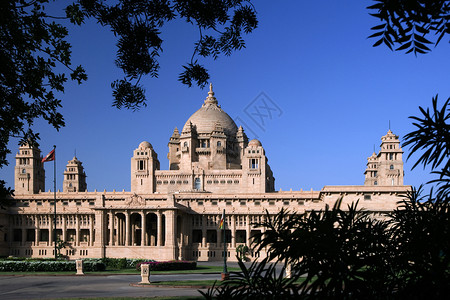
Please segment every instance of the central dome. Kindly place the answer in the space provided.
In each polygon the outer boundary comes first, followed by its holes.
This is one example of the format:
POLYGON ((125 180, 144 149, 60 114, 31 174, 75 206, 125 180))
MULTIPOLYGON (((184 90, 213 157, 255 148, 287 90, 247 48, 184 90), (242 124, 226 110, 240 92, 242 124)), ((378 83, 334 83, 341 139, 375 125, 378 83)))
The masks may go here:
POLYGON ((197 133, 202 134, 209 134, 216 128, 216 124, 219 123, 223 130, 226 135, 230 136, 234 136, 237 131, 237 127, 235 123, 229 115, 220 108, 212 90, 212 84, 210 84, 210 91, 208 92, 208 96, 205 101, 201 108, 198 110, 188 119, 183 128, 183 132, 188 130, 190 124, 196 127, 197 133))

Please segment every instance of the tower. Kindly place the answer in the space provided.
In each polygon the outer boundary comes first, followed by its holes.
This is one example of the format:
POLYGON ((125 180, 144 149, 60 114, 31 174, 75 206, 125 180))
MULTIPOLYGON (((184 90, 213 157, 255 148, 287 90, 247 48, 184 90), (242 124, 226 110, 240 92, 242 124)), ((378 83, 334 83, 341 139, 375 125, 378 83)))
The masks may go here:
POLYGON ((403 152, 400 146, 400 141, 398 136, 392 133, 393 132, 389 129, 386 135, 381 138, 382 141, 378 155, 373 154, 372 156, 368 158, 367 168, 365 172, 365 185, 375 185, 392 186, 403 185, 404 172, 402 156, 403 152))
POLYGON ((39 148, 31 146, 28 144, 24 144, 19 147, 19 150, 16 156, 15 177, 15 194, 36 194, 45 190, 45 171, 43 166, 42 159, 39 148))
POLYGON ((131 159, 131 191, 135 193, 154 193, 156 189, 155 184, 155 170, 159 170, 160 164, 156 153, 153 149, 152 145, 148 141, 144 141, 140 143, 138 148, 134 150, 133 155, 131 159))
POLYGON ((180 146, 180 135, 178 129, 175 127, 174 131, 171 137, 168 145, 169 149, 169 153, 168 153, 167 157, 169 160, 169 169, 172 170, 179 170, 180 166, 179 167, 181 155, 180 146))
POLYGON ((75 157, 69 161, 64 172, 63 188, 63 192, 82 192, 86 191, 87 187, 86 180, 86 175, 81 161, 80 161, 75 157))
POLYGON ((242 168, 243 188, 250 192, 257 192, 262 193, 274 191, 274 181, 273 174, 268 164, 268 160, 265 154, 264 148, 259 140, 254 139, 248 142, 248 146, 244 149, 244 153, 242 163, 242 168))

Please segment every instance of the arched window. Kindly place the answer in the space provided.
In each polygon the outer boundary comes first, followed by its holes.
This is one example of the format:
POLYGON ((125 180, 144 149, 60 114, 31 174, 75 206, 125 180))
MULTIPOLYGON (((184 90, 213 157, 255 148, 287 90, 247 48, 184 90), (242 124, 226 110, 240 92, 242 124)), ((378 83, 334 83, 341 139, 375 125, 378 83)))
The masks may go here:
POLYGON ((26 173, 26 169, 22 169, 22 173, 25 174, 26 173))
POLYGON ((217 142, 217 147, 218 147, 222 146, 220 141, 217 142))
POLYGON ((195 178, 194 183, 194 189, 199 190, 201 189, 201 182, 200 178, 195 178))
POLYGON ((184 147, 188 147, 188 142, 185 141, 184 143, 184 147))
POLYGON ((374 185, 378 185, 377 181, 374 181, 374 185))
POLYGON ((394 165, 390 165, 390 170, 393 170, 394 169, 394 165))

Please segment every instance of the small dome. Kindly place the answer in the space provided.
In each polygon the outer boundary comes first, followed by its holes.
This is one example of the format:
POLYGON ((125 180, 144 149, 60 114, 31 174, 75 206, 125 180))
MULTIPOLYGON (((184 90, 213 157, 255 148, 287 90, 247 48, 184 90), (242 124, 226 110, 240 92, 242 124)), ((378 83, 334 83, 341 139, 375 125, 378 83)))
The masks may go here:
POLYGON ((248 146, 254 146, 259 147, 257 146, 262 146, 261 142, 260 141, 256 139, 252 139, 248 144, 248 146))
POLYGON ((152 146, 149 142, 146 141, 144 141, 139 144, 139 148, 145 149, 150 148, 150 149, 154 148, 152 146))

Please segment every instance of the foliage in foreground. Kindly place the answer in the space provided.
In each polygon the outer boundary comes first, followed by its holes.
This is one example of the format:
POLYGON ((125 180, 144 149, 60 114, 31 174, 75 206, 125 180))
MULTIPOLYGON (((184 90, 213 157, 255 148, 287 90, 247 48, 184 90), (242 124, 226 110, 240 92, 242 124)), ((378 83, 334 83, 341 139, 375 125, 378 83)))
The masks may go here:
POLYGON ((412 147, 412 153, 423 151, 417 164, 430 165, 432 172, 440 176, 429 183, 437 183, 435 194, 432 189, 428 195, 422 196, 422 187, 411 190, 399 204, 398 208, 388 215, 388 219, 376 220, 367 212, 359 210, 356 203, 350 205, 345 209, 341 208, 342 198, 337 201, 333 208, 326 207, 323 211, 313 211, 307 214, 295 214, 283 210, 274 216, 267 215, 267 222, 255 225, 266 227, 265 233, 254 239, 261 241, 253 246, 255 251, 267 250, 269 258, 254 263, 248 268, 240 261, 241 273, 232 273, 229 279, 201 294, 208 299, 277 299, 281 298, 314 299, 445 299, 450 293, 450 203, 448 183, 450 178, 449 174, 450 144, 449 132, 450 110, 450 99, 446 101, 442 108, 437 107, 437 96, 433 101, 432 111, 420 108, 423 117, 413 117, 417 130, 407 135, 405 145, 412 147), (292 275, 291 279, 284 278, 284 269, 287 265, 291 265, 292 275), (281 273, 274 272, 276 264, 284 267, 281 273))

